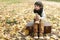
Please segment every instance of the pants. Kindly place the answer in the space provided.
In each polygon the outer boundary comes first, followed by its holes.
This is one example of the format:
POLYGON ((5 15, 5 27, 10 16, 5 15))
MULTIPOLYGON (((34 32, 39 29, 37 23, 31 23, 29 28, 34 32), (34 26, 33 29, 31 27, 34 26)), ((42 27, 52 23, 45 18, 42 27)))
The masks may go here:
POLYGON ((29 27, 33 25, 33 32, 36 33, 44 33, 44 25, 43 21, 39 21, 40 23, 39 24, 35 23, 33 22, 35 21, 30 21, 32 22, 27 23, 28 28, 29 27))

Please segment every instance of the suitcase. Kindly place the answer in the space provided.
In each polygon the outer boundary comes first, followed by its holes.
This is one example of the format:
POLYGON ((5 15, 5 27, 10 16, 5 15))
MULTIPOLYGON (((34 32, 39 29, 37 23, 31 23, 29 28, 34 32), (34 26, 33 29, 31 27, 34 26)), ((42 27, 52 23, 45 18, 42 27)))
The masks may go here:
POLYGON ((51 33, 52 26, 51 25, 49 22, 45 22, 44 27, 44 34, 51 33))
MULTIPOLYGON (((52 33, 51 32, 51 28, 52 30, 51 26, 52 27, 50 23, 48 22, 44 22, 44 34, 52 33)), ((26 35, 31 35, 32 34, 33 36, 33 25, 31 26, 26 26, 26 30, 30 31, 28 32, 30 33, 26 35)), ((35 21, 34 20, 34 22, 35 22, 35 21)))

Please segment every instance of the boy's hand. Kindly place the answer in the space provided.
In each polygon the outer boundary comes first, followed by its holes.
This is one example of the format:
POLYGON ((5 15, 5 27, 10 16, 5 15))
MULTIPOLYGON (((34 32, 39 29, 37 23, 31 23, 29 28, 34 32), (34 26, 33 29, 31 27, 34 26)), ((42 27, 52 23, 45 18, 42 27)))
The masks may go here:
POLYGON ((37 13, 34 19, 37 21, 41 20, 40 19, 40 17, 37 13))

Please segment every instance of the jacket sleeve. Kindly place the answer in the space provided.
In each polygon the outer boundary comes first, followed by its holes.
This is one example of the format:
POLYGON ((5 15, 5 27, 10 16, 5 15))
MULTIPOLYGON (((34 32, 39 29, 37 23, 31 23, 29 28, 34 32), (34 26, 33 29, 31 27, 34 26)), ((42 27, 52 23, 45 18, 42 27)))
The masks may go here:
POLYGON ((46 15, 43 9, 42 16, 42 17, 39 18, 41 19, 46 19, 46 15))

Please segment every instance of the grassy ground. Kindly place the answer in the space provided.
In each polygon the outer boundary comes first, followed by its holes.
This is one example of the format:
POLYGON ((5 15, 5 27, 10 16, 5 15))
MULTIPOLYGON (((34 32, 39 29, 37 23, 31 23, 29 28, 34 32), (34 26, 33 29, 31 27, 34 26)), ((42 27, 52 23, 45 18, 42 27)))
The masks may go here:
MULTIPOLYGON (((27 0, 0 0, 1 4, 2 2, 5 3, 10 4, 14 3, 17 4, 15 3, 27 2, 27 0)), ((51 1, 60 2, 60 0, 48 0, 46 1, 51 1)), ((28 1, 29 1, 30 0, 28 0, 28 1)))
POLYGON ((20 3, 24 0, 0 0, 0 2, 6 3, 9 4, 16 3, 14 4, 19 3, 20 3))
POLYGON ((0 0, 1 3, 5 3, 10 4, 15 3, 13 4, 24 2, 31 1, 29 0, 0 0))
MULTIPOLYGON (((28 1, 26 1, 24 0, 24 1, 22 0, 21 2, 20 0, 12 0, 12 1, 11 0, 0 0, 0 40, 18 40, 18 39, 21 40, 21 34, 18 33, 21 32, 22 29, 25 28, 25 26, 26 26, 27 22, 28 22, 30 21, 33 20, 34 17, 36 15, 33 13, 33 8, 34 8, 34 2, 32 2, 32 0, 28 0, 28 1)), ((59 5, 60 5, 60 3, 57 3, 57 2, 49 2, 49 1, 43 1, 43 4, 44 4, 44 9, 47 17, 47 21, 50 22, 52 24, 53 32, 54 32, 54 34, 56 34, 55 36, 52 36, 53 37, 57 36, 57 34, 59 35, 60 32, 59 31, 60 30, 60 6, 59 5), (55 5, 57 5, 55 6, 55 5)), ((34 39, 29 36, 26 37, 26 40, 33 40, 34 39)), ((51 39, 56 40, 54 38, 51 39)), ((34 0, 33 0, 34 1, 34 0)), ((23 40, 23 39, 22 39, 23 40)), ((59 39, 58 39, 59 40, 59 39)))
POLYGON ((60 0, 48 0, 46 1, 51 1, 60 2, 60 0))

